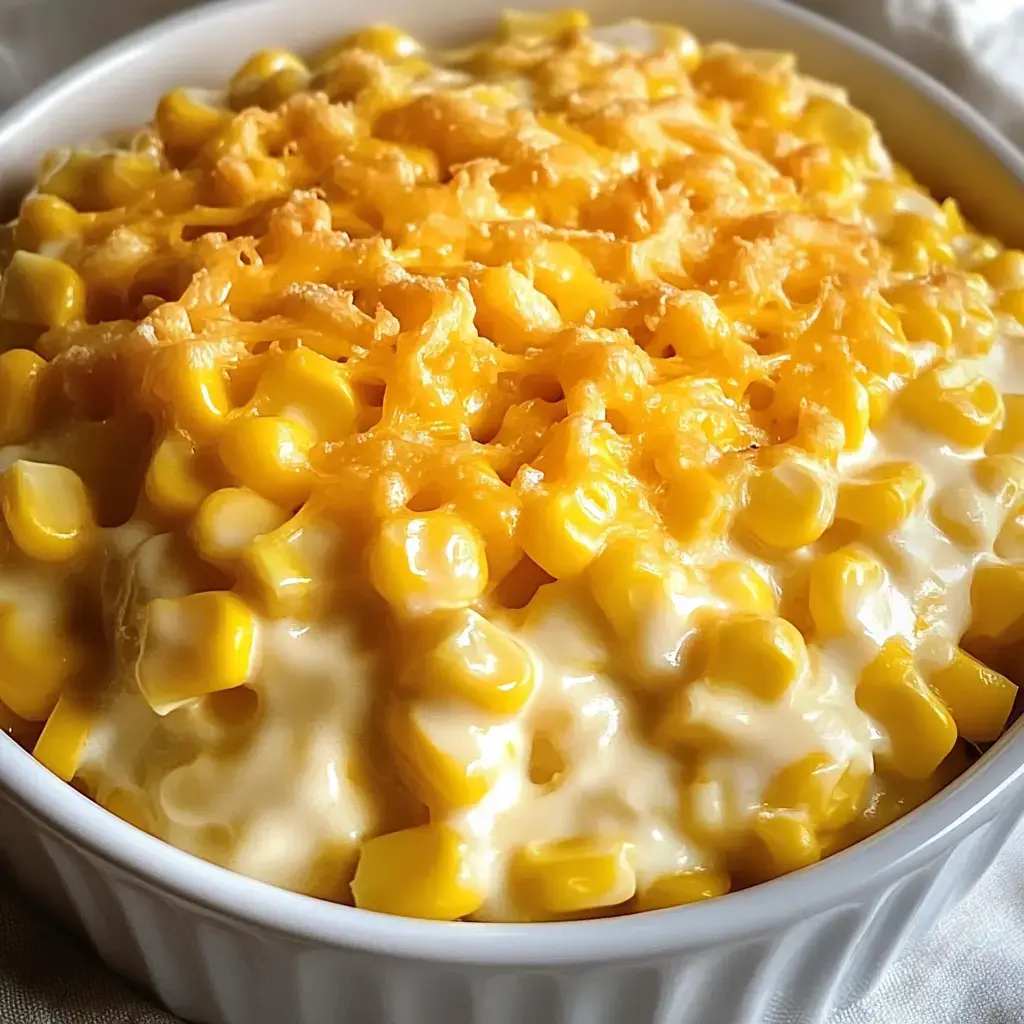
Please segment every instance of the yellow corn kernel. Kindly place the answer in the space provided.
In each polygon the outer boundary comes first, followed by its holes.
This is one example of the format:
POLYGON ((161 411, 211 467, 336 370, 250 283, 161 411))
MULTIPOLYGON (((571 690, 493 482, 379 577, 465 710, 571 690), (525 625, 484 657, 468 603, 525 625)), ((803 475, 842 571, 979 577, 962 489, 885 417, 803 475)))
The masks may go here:
POLYGON ((544 334, 562 327, 562 320, 554 304, 541 292, 536 289, 527 277, 510 266, 484 268, 472 282, 472 292, 476 307, 475 321, 479 332, 504 350, 517 353, 543 343, 544 334))
POLYGON ((254 491, 285 508, 295 508, 309 496, 314 477, 307 457, 317 441, 308 428, 288 418, 273 416, 241 416, 229 423, 218 442, 218 450, 222 465, 237 483, 254 491))
POLYGON ((117 152, 103 155, 97 159, 95 174, 95 186, 105 208, 114 209, 128 207, 142 199, 152 192, 163 176, 159 161, 151 154, 135 152, 117 152))
POLYGON ((235 595, 223 592, 204 592, 183 597, 152 600, 144 610, 136 675, 142 694, 158 714, 165 714, 186 701, 251 682, 258 667, 258 623, 246 604, 235 595))
POLYGON ((924 498, 927 482, 922 470, 911 462, 891 462, 873 466, 857 478, 844 481, 840 484, 836 510, 836 518, 854 523, 871 535, 884 535, 896 529, 914 513, 924 498))
POLYGON ((167 435, 156 447, 146 473, 144 488, 147 499, 159 510, 173 516, 184 516, 195 512, 213 488, 212 475, 208 466, 204 466, 202 456, 186 436, 175 432, 167 435))
POLYGON ((615 493, 609 485, 599 478, 571 486, 561 486, 545 492, 531 492, 525 495, 518 525, 518 536, 525 553, 548 574, 558 579, 577 575, 584 571, 600 550, 615 519, 617 504, 615 493))
POLYGON ((76 773, 95 719, 96 710, 79 695, 65 692, 60 697, 33 748, 33 756, 42 764, 65 781, 70 782, 76 773))
POLYGON ((170 413, 175 427, 198 442, 214 437, 224 428, 230 408, 224 372, 213 350, 199 345, 177 344, 165 347, 154 359, 152 370, 143 387, 151 393, 156 412, 163 414, 170 413))
POLYGON ((443 704, 436 706, 418 704, 396 705, 389 710, 387 729, 393 755, 401 777, 410 792, 435 812, 477 804, 489 792, 514 753, 511 733, 502 725, 481 726, 472 715, 460 713, 443 704))
POLYGON ((1010 454, 989 455, 979 458, 973 465, 973 474, 976 481, 983 491, 994 499, 1001 508, 1010 509, 1015 507, 1024 493, 1024 458, 1010 454))
POLYGON ((668 488, 666 514, 666 524, 675 538, 685 544, 692 545, 702 540, 714 539, 725 532, 732 504, 730 487, 727 482, 716 476, 704 466, 693 465, 680 468, 672 473, 668 488))
POLYGON ((659 876, 648 885, 637 890, 635 905, 638 912, 664 909, 703 901, 726 894, 730 888, 730 877, 723 869, 697 867, 678 872, 659 876))
POLYGON ((578 913, 599 908, 619 905, 632 898, 636 890, 636 877, 629 858, 630 846, 624 842, 584 838, 572 838, 551 842, 530 844, 517 853, 510 871, 515 894, 522 907, 537 917, 578 913))
POLYGON ((954 543, 969 550, 976 551, 986 548, 992 540, 988 533, 994 525, 987 513, 983 497, 976 488, 966 485, 945 488, 937 494, 930 504, 931 516, 936 526, 954 543))
POLYGON ((274 619, 291 618, 307 620, 314 616, 321 589, 314 566, 317 562, 310 556, 320 546, 313 535, 314 528, 305 522, 300 514, 274 530, 256 537, 242 555, 242 568, 247 590, 251 591, 263 612, 274 619))
POLYGON ((613 303, 615 294, 613 287, 597 275, 589 261, 569 243, 558 241, 547 241, 539 244, 530 255, 529 264, 533 271, 534 285, 554 302, 562 318, 568 322, 585 323, 604 312, 613 303))
POLYGON ((932 672, 927 679, 928 684, 948 708, 961 737, 971 742, 980 743, 991 742, 997 739, 1004 729, 1016 698, 1017 686, 1001 674, 990 669, 958 647, 950 663, 942 668, 932 672))
POLYGON ((886 582, 886 572, 881 563, 870 553, 851 546, 846 546, 817 559, 810 567, 808 596, 810 612, 817 635, 823 639, 835 638, 871 627, 871 602, 882 590, 886 582))
POLYGON ((1001 644, 1014 642, 1024 637, 1024 565, 981 564, 975 571, 971 584, 971 621, 968 632, 971 636, 997 641, 1001 644))
POLYGON ((277 355, 262 373, 250 407, 261 416, 279 416, 300 422, 309 427, 320 442, 342 440, 354 431, 356 424, 357 406, 354 394, 341 365, 311 349, 301 348, 277 355))
POLYGON ((463 609, 446 616, 435 629, 434 641, 424 655, 415 659, 406 677, 409 687, 427 695, 442 698, 456 695, 485 710, 501 715, 517 714, 525 705, 534 689, 534 670, 531 658, 524 647, 507 632, 470 609, 463 609))
POLYGON ((746 506, 741 513, 740 522, 745 531, 763 546, 781 551, 794 550, 816 541, 832 523, 836 506, 836 485, 826 470, 810 462, 793 459, 763 470, 750 481, 746 506))
POLYGON ((370 551, 370 577, 375 589, 395 608, 412 615, 468 606, 482 596, 488 581, 487 563, 483 541, 476 530, 456 516, 438 512, 414 516, 396 517, 384 523, 370 551))
POLYGON ((1024 288, 1013 288, 1002 293, 998 298, 997 307, 1000 311, 1014 317, 1019 323, 1024 324, 1024 288))
POLYGON ((1012 562, 1019 562, 1024 561, 1024 508, 1004 523, 995 540, 993 550, 997 557, 1012 562))
POLYGON ((277 106, 290 96, 304 88, 309 82, 309 72, 304 62, 296 55, 286 50, 274 49, 262 51, 252 56, 231 78, 228 85, 228 99, 235 110, 251 106, 261 106, 269 109, 277 106))
POLYGON ((61 327, 73 320, 81 319, 85 312, 86 290, 84 282, 75 270, 62 261, 34 253, 20 250, 15 252, 0 282, 0 317, 9 321, 46 328, 61 327))
POLYGON ((59 197, 42 193, 36 193, 27 197, 22 203, 15 226, 14 242, 17 248, 31 252, 53 251, 50 247, 59 246, 77 237, 80 232, 81 217, 74 207, 59 197))
POLYGON ((31 439, 37 428, 40 414, 41 394, 48 367, 46 361, 28 349, 12 349, 0 354, 0 445, 22 444, 31 439))
POLYGON ((741 613, 722 620, 714 631, 706 671, 707 677, 714 681, 738 686, 767 701, 777 701, 793 683, 801 677, 807 666, 807 649, 799 630, 784 618, 741 613))
POLYGON ((374 53, 388 61, 397 62, 413 56, 423 50, 421 44, 411 36, 393 25, 381 23, 371 25, 346 37, 328 51, 320 60, 329 59, 338 53, 350 49, 359 49, 374 53))
POLYGON ((201 503, 190 528, 190 534, 196 549, 203 558, 215 563, 232 561, 242 556, 243 552, 259 537, 281 527, 287 519, 286 513, 271 501, 251 491, 239 488, 222 488, 208 495, 201 503))
POLYGON ((196 92, 179 88, 166 93, 159 102, 156 112, 156 123, 161 137, 168 149, 189 152, 197 150, 212 136, 232 118, 230 111, 210 105, 196 92))
POLYGON ((954 445, 971 448, 985 444, 1001 421, 1003 413, 1003 401, 996 387, 984 377, 975 376, 962 364, 955 363, 928 370, 908 383, 901 396, 901 403, 908 416, 917 426, 936 434, 954 445))
POLYGON ((911 779, 923 779, 934 772, 956 743, 957 729, 954 720, 945 706, 926 685, 915 667, 912 653, 903 640, 893 639, 886 642, 879 654, 863 671, 856 690, 856 703, 883 728, 888 737, 890 749, 881 760, 888 760, 896 773, 911 779))
POLYGON ((992 286, 1001 290, 1024 287, 1024 252, 1008 249, 997 254, 983 266, 982 271, 985 277, 992 286))
POLYGON ((777 612, 778 600, 775 590, 770 582, 748 562, 723 561, 710 568, 708 576, 711 587, 718 598, 732 610, 771 616, 777 612))
POLYGON ((44 721, 50 715, 66 685, 80 669, 83 658, 81 649, 59 629, 55 630, 49 623, 35 621, 32 615, 24 609, 0 605, 0 702, 18 717, 31 722, 44 721))
POLYGON ((801 812, 782 809, 766 808, 758 812, 752 830, 763 848, 768 863, 757 865, 758 871, 768 878, 775 877, 811 865, 821 859, 821 847, 814 830, 801 812))
POLYGON ((90 499, 83 482, 73 470, 63 466, 18 460, 3 475, 3 514, 16 546, 30 558, 48 562, 65 562, 77 558, 91 545, 95 535, 95 524, 90 499))
POLYGON ((764 802, 766 807, 801 811, 807 814, 810 824, 817 829, 834 829, 846 824, 860 809, 868 774, 851 766, 845 768, 825 753, 813 753, 796 760, 779 771, 767 788, 764 802))
POLYGON ((429 824, 376 837, 363 843, 357 868, 351 886, 356 906, 362 909, 406 917, 452 921, 473 913, 482 905, 485 895, 474 886, 469 866, 467 846, 458 834, 447 825, 429 824))

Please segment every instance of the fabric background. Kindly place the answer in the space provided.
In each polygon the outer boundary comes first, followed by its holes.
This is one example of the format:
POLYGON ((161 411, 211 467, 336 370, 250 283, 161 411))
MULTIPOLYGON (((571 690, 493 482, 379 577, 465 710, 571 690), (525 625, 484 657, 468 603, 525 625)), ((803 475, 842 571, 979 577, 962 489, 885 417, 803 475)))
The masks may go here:
MULTIPOLYGON (((1024 826, 966 902, 949 914, 923 945, 895 965, 870 998, 836 1016, 831 1024, 1024 1024, 1024 826)), ((919 64, 989 115, 1015 141, 1024 147, 1024 0, 804 0, 806 5, 875 38, 919 64)), ((105 969, 92 953, 39 914, 0 875, 0 1021, 4 1024, 174 1024, 175 1019, 105 969)), ((198 0, 0 0, 0 109, 86 53, 161 16, 193 6, 198 0)))

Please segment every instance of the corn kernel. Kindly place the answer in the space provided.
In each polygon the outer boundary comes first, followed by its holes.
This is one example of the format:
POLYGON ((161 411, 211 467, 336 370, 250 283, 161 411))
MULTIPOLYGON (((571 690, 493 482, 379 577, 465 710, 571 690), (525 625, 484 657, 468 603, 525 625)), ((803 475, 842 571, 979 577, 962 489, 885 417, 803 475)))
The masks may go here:
POLYGON ((771 616, 777 612, 778 600, 775 590, 770 582, 748 562, 722 561, 711 567, 709 571, 709 582, 715 594, 726 606, 737 611, 771 616))
POLYGON ((40 416, 41 394, 48 367, 46 361, 28 349, 12 349, 0 354, 0 445, 22 444, 31 439, 37 428, 40 416))
POLYGON ((914 513, 924 498, 927 482, 922 470, 910 462, 893 462, 876 465, 864 472, 860 477, 842 482, 839 489, 836 512, 836 518, 854 523, 871 535, 885 535, 896 529, 914 513))
POLYGON ((836 506, 836 485, 825 470, 810 462, 791 460, 764 470, 752 479, 749 486, 747 504, 741 514, 740 521, 745 531, 761 544, 782 551, 798 549, 817 540, 832 523, 836 506))
POLYGON ((98 158, 95 167, 95 186, 105 209, 118 209, 131 206, 151 193, 162 177, 161 167, 157 159, 150 154, 131 152, 107 153, 98 158))
POLYGON ((33 748, 33 756, 52 772, 69 783, 76 773, 95 719, 95 709, 80 696, 65 691, 60 697, 33 748))
POLYGON ((578 575, 584 571, 600 550, 615 519, 617 502, 614 491, 603 480, 595 479, 572 486, 562 486, 544 493, 532 492, 525 495, 518 528, 519 539, 526 554, 547 573, 557 579, 578 575))
POLYGON ((677 469, 670 478, 667 497, 666 524, 674 537, 684 544, 692 545, 702 540, 712 540, 725 532, 732 504, 730 487, 727 482, 717 477, 704 466, 693 465, 677 469))
POLYGON ((362 909, 407 917, 452 921, 473 913, 483 904, 484 896, 473 884, 469 871, 466 844, 454 830, 442 824, 429 824, 376 837, 363 843, 354 879, 351 886, 356 906, 362 909))
POLYGON ((1012 562, 1019 562, 1024 561, 1024 508, 1004 523, 997 536, 993 548, 994 554, 999 558, 1012 562))
POLYGON ((314 481, 308 457, 316 442, 310 430, 293 420, 275 416, 242 416, 233 420, 225 429, 218 443, 218 451, 225 469, 237 483, 260 494, 284 508, 295 508, 308 497, 314 481))
POLYGON ((805 812, 812 827, 833 829, 842 826, 855 815, 860 807, 868 773, 850 766, 845 768, 825 753, 813 753, 800 758, 779 771, 767 788, 764 802, 766 807, 786 809, 805 812))
POLYGON ((285 50, 264 50, 252 56, 231 78, 228 85, 228 99, 235 110, 251 106, 276 107, 286 99, 306 86, 309 80, 309 71, 303 61, 293 53, 285 50))
POLYGON ((740 613, 720 621, 714 633, 706 671, 708 679, 737 686, 767 701, 777 701, 805 672, 807 665, 807 650, 803 639, 796 627, 783 618, 740 613))
POLYGON ((992 286, 998 289, 1019 288, 1024 286, 1024 252, 1008 249, 1001 252, 986 263, 982 270, 985 277, 992 286))
POLYGON ((971 622, 968 632, 975 637, 995 640, 1001 643, 1011 643, 1024 638, 1024 565, 981 564, 975 571, 971 584, 971 622))
POLYGON ((9 321, 46 328, 61 327, 73 320, 81 319, 85 312, 86 289, 83 281, 75 270, 62 261, 34 253, 19 250, 14 254, 0 282, 0 317, 9 321))
POLYGON ((821 859, 821 847, 815 832, 802 813, 783 809, 766 809, 761 810, 756 816, 753 831, 763 848, 767 858, 766 877, 775 877, 811 865, 821 859))
POLYGON ((388 735, 401 778, 412 793, 434 811, 470 806, 482 800, 493 786, 515 752, 508 727, 500 725, 482 726, 469 714, 461 714, 444 705, 410 704, 391 707, 388 719, 388 735))
POLYGON ((519 851, 511 868, 511 878, 518 902, 537 917, 572 914, 621 904, 632 898, 636 890, 636 877, 629 860, 630 846, 622 842, 582 838, 573 838, 552 842, 531 844, 519 851))
POLYGON ((17 248, 31 252, 52 254, 51 247, 59 246, 76 238, 80 233, 81 218, 73 206, 56 196, 38 193, 29 196, 23 201, 15 227, 15 244, 17 248))
POLYGON ((931 516, 936 526, 954 543, 969 550, 976 551, 986 549, 994 539, 988 535, 995 524, 991 522, 984 498, 975 487, 962 485, 946 488, 937 494, 930 505, 931 516))
POLYGON ((308 541, 313 532, 313 527, 300 521, 297 516, 277 529, 256 537, 242 555, 242 569, 245 588, 251 592, 264 613, 274 619, 291 618, 307 620, 314 616, 322 591, 309 549, 320 545, 308 541))
POLYGON ((506 351, 518 353, 543 343, 544 334, 561 328, 562 320, 554 304, 523 275, 512 267, 484 268, 472 283, 472 292, 476 307, 475 322, 480 333, 506 351))
POLYGON ((146 474, 144 488, 147 499, 159 510, 173 516, 184 516, 195 512, 214 487, 208 467, 203 465, 202 457, 193 444, 185 435, 175 432, 167 435, 156 447, 146 474))
POLYGON ((819 558, 810 566, 809 583, 809 608, 817 635, 824 639, 834 638, 871 627, 871 602, 886 584, 886 573, 881 563, 871 554, 852 546, 846 546, 819 558))
POLYGON ((912 653, 901 639, 893 639, 886 642, 879 654, 863 671, 856 690, 856 703, 884 729, 889 739, 890 749, 883 759, 889 761, 895 771, 909 779, 923 779, 934 772, 956 743, 957 733, 955 722, 945 706, 926 685, 915 668, 912 653))
POLYGON ((395 608, 410 615, 468 606, 482 596, 488 582, 487 565, 483 542, 476 530, 456 516, 443 513, 427 513, 422 515, 397 517, 385 523, 370 551, 370 578, 377 591, 395 608))
POLYGON ((249 407, 262 416, 279 416, 303 423, 314 433, 319 441, 335 441, 344 439, 355 430, 357 413, 356 399, 341 365, 311 349, 301 348, 278 355, 262 373, 257 390, 249 407))
POLYGON ((531 658, 524 647, 508 633, 470 609, 462 609, 445 618, 437 629, 440 634, 422 657, 417 657, 407 674, 408 685, 417 691, 440 698, 456 695, 487 711, 502 715, 517 714, 525 705, 534 689, 534 670, 531 658))
POLYGON ((258 668, 258 626, 255 618, 245 603, 234 595, 222 592, 205 592, 184 597, 152 600, 144 611, 136 676, 144 697, 158 714, 165 714, 186 701, 251 682, 258 668))
POLYGON ((167 93, 159 101, 156 112, 156 123, 164 143, 172 150, 189 152, 197 150, 232 118, 230 111, 207 104, 196 92, 178 88, 167 93))
POLYGON ((994 499, 1001 508, 1010 509, 1016 506, 1024 492, 1024 458, 1010 454, 985 455, 973 464, 973 474, 976 481, 983 491, 994 499))
POLYGON ((722 869, 697 867, 657 877, 650 884, 639 889, 636 895, 636 910, 643 911, 665 909, 703 901, 726 894, 730 888, 730 876, 722 869))
POLYGON ((381 23, 371 25, 346 37, 326 54, 327 59, 339 52, 349 49, 361 49, 374 53, 388 61, 397 62, 413 56, 422 51, 422 47, 417 40, 395 26, 381 23))
POLYGON ((951 364, 929 370, 907 384, 901 396, 901 403, 910 419, 918 426, 936 434, 954 445, 971 448, 985 444, 1001 421, 1003 413, 1003 401, 996 387, 986 378, 974 376, 961 364, 951 364))
POLYGON ((958 647, 950 663, 946 666, 931 673, 927 680, 928 684, 948 708, 962 738, 975 743, 993 742, 1001 735, 1016 699, 1017 687, 1003 675, 988 668, 958 647))
POLYGON ((148 391, 158 412, 170 411, 175 427, 196 441, 201 441, 214 437, 224 428, 230 408, 224 371, 212 350, 202 345, 180 344, 165 347, 153 360, 151 371, 144 384, 144 390, 148 391))
POLYGON ((1024 288, 1014 288, 1002 293, 997 300, 997 308, 1002 312, 1014 317, 1019 323, 1024 324, 1024 288))
POLYGON ((211 562, 229 562, 241 557, 245 549, 259 537, 276 530, 286 522, 287 514, 271 501, 251 491, 239 488, 222 488, 208 495, 199 506, 190 529, 191 537, 198 553, 211 562))
POLYGON ((44 721, 50 715, 66 685, 80 669, 83 659, 81 649, 60 630, 55 631, 51 625, 35 621, 24 609, 0 605, 0 702, 18 717, 31 722, 44 721))
POLYGON ((3 512, 7 525, 18 548, 30 558, 48 562, 65 562, 75 559, 85 552, 95 537, 95 523, 89 496, 82 481, 74 471, 64 466, 17 460, 3 475, 3 512))

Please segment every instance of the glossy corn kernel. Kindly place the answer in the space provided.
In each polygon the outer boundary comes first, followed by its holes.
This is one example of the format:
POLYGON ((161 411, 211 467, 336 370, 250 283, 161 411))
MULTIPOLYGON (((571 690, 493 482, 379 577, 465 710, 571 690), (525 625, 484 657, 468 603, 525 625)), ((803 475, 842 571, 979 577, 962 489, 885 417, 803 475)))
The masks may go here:
POLYGON ((756 866, 765 869, 765 877, 775 877, 810 865, 820 860, 822 853, 820 844, 813 828, 802 813, 784 809, 765 808, 758 813, 752 829, 764 852, 765 862, 756 866))
POLYGON ((75 270, 62 261, 34 253, 18 250, 13 256, 0 281, 0 318, 13 322, 46 328, 60 327, 85 315, 86 286, 75 270))
POLYGON ((414 516, 396 517, 384 523, 370 550, 370 577, 375 589, 396 609, 411 615, 468 606, 483 595, 488 579, 486 556, 482 539, 476 530, 456 516, 438 512, 414 516))
POLYGON ((1008 518, 1001 528, 995 540, 993 547, 994 554, 999 558, 1012 562, 1024 562, 1024 508, 1011 518, 1008 518))
POLYGON ((812 826, 817 829, 834 829, 846 824, 860 810, 868 773, 851 765, 845 768, 825 753, 812 753, 804 756, 786 766, 777 773, 765 791, 765 807, 804 812, 812 826))
POLYGON ((766 547, 782 551, 794 550, 816 541, 832 523, 836 506, 836 486, 826 470, 810 462, 791 460, 763 470, 749 484, 747 503, 740 516, 740 523, 747 534, 766 547))
POLYGON ((938 695, 949 710, 961 737, 971 742, 980 743, 992 742, 1000 736, 1006 724, 1016 698, 1017 688, 1010 680, 984 665, 958 647, 950 663, 942 668, 932 672, 927 679, 928 685, 938 695))
POLYGON ((280 507, 258 494, 241 488, 222 488, 205 497, 198 509, 190 528, 190 535, 198 553, 207 560, 216 563, 235 561, 258 537, 276 530, 283 525, 287 517, 280 507))
POLYGON ((145 476, 144 487, 146 496, 155 508, 172 516, 184 516, 195 512, 213 488, 209 467, 204 466, 202 457, 188 437, 176 432, 167 435, 156 447, 145 476))
POLYGON ((38 761, 63 780, 70 782, 76 773, 95 719, 95 709, 78 695, 66 692, 61 695, 33 748, 33 755, 38 761))
POLYGON ((928 370, 908 384, 901 395, 901 406, 913 423, 959 447, 972 448, 985 444, 1000 423, 1003 413, 1003 401, 996 387, 986 378, 974 376, 961 364, 952 364, 928 370))
POLYGON ((152 154, 138 152, 119 152, 102 155, 96 162, 95 186, 105 208, 114 209, 129 207, 152 193, 162 176, 160 163, 152 154))
POLYGON ((42 391, 48 367, 46 361, 28 349, 12 349, 0 354, 0 445, 23 444, 35 435, 39 422, 42 391))
POLYGON ((976 570, 971 582, 970 600, 971 620, 968 632, 972 636, 996 641, 1001 644, 1012 643, 1024 638, 1024 565, 987 564, 983 563, 976 570))
POLYGON ((779 605, 775 589, 769 581, 749 563, 727 560, 710 567, 708 575, 710 586, 717 597, 731 610, 762 615, 774 615, 779 605))
POLYGON ((883 566, 871 553, 853 546, 846 546, 819 558, 811 566, 809 576, 809 606, 816 633, 821 639, 832 639, 858 631, 870 630, 874 623, 872 613, 872 601, 882 590, 886 582, 886 574, 883 566))
POLYGON ((4 517, 15 544, 27 557, 46 562, 68 562, 82 555, 92 544, 96 531, 90 499, 83 482, 73 470, 63 466, 18 460, 4 474, 2 483, 3 495, 2 504, 4 517))
POLYGON ((15 245, 20 249, 35 253, 52 252, 52 246, 57 248, 79 236, 81 228, 81 217, 74 207, 59 197, 36 192, 23 201, 15 227, 15 245))
POLYGON ((395 706, 389 711, 388 735, 401 778, 410 791, 431 809, 437 812, 474 805, 483 799, 494 785, 502 768, 507 767, 514 752, 510 745, 511 733, 502 725, 480 726, 470 715, 453 712, 446 705, 413 704, 395 706))
POLYGON ((528 845, 517 853, 510 873, 517 902, 536 917, 557 916, 619 905, 632 898, 636 890, 636 877, 629 859, 630 847, 623 842, 583 838, 574 838, 528 845))
POLYGON ((637 911, 658 910, 700 902, 726 894, 730 888, 729 874, 722 869, 698 867, 657 877, 649 884, 637 890, 635 904, 637 911))
POLYGON ((1024 494, 1024 458, 1010 454, 985 455, 973 464, 973 476, 978 485, 986 494, 995 499, 998 506, 1005 509, 1013 509, 1024 494))
POLYGON ((469 867, 467 845, 457 833, 446 825, 431 824, 378 836, 363 843, 354 879, 351 886, 356 906, 362 909, 406 917, 452 921, 473 913, 483 904, 484 894, 474 885, 469 867))
POLYGON ((872 467, 856 478, 842 482, 839 489, 835 518, 855 523, 870 535, 882 535, 890 533, 904 523, 921 505, 927 488, 927 481, 921 469, 909 462, 889 462, 872 467))
POLYGON ((386 60, 394 62, 403 60, 413 56, 422 51, 422 45, 407 33, 392 25, 382 23, 371 25, 346 37, 332 49, 331 54, 350 49, 362 49, 376 54, 386 60))
POLYGON ((295 508, 309 496, 314 477, 307 457, 317 441, 308 428, 288 418, 276 416, 240 416, 229 423, 218 442, 218 452, 225 469, 236 483, 260 494, 284 508, 295 508))
POLYGON ((82 650, 59 628, 38 622, 23 609, 0 605, 0 702, 21 719, 32 722, 46 721, 55 706, 62 691, 79 670, 82 663, 82 650))
POLYGON ((311 349, 300 348, 279 355, 271 361, 262 374, 250 407, 262 416, 279 416, 303 423, 314 433, 319 441, 335 441, 345 439, 356 427, 357 406, 355 397, 341 365, 311 349))
POLYGON ((575 576, 583 572, 601 549, 616 516, 617 500, 612 488, 598 478, 575 486, 558 487, 544 493, 532 492, 525 495, 518 528, 518 537, 526 554, 547 573, 557 579, 575 576))
POLYGON ((765 616, 741 613, 722 620, 715 630, 706 670, 707 677, 714 681, 739 687, 766 701, 777 701, 805 672, 807 665, 807 649, 799 630, 785 619, 775 616, 765 616))
POLYGON ((857 704, 880 725, 888 737, 889 749, 883 757, 897 773, 910 779, 923 779, 934 772, 956 743, 957 731, 955 722, 944 704, 926 685, 915 667, 912 653, 902 640, 894 639, 886 642, 879 654, 863 671, 856 689, 857 704))
POLYGON ((676 539, 685 544, 692 545, 701 541, 714 540, 725 532, 732 503, 732 495, 727 483, 702 466, 694 465, 681 468, 675 472, 669 482, 665 520, 670 531, 676 539))
POLYGON ((476 307, 475 322, 480 333, 506 351, 518 353, 542 343, 545 334, 561 327, 562 321, 557 309, 549 298, 535 288, 528 278, 513 268, 506 266, 483 269, 472 283, 472 292, 476 307))
POLYGON ((309 82, 309 70, 298 56, 286 50, 273 49, 262 51, 252 56, 231 78, 228 85, 228 98, 233 108, 237 110, 250 106, 261 106, 269 109, 277 106, 290 96, 304 88, 309 82))
POLYGON ((968 485, 961 485, 946 488, 938 492, 930 505, 931 517, 936 526, 954 543, 970 551, 985 550, 992 542, 991 531, 994 525, 986 507, 987 503, 977 489, 968 485))
POLYGON ((165 94, 158 103, 156 114, 156 123, 165 144, 172 151, 192 152, 203 146, 232 117, 229 111, 206 102, 200 93, 193 90, 175 89, 165 94))
POLYGON ((313 617, 323 596, 322 573, 316 570, 320 561, 318 556, 326 547, 316 535, 315 526, 306 522, 301 513, 271 532, 257 536, 242 552, 241 569, 245 587, 263 612, 273 619, 291 618, 306 620, 313 617))
POLYGON ((990 284, 999 289, 1018 288, 1024 286, 1024 253, 1018 250, 1006 249, 995 256, 984 265, 982 272, 990 284))
POLYGON ((144 611, 136 676, 142 694, 158 714, 164 714, 186 701, 251 682, 258 668, 258 626, 255 618, 245 603, 233 594, 221 592, 204 592, 183 597, 152 600, 144 611))
POLYGON ((1002 293, 998 298, 997 307, 1000 311, 1014 317, 1019 323, 1024 324, 1024 288, 1013 288, 1002 293))
POLYGON ((447 616, 437 625, 433 641, 422 657, 417 657, 407 674, 407 684, 416 691, 439 698, 456 696, 484 710, 500 715, 517 714, 525 705, 534 690, 534 670, 532 660, 524 647, 507 632, 470 609, 462 609, 447 616))
POLYGON ((182 344, 169 346, 161 352, 146 383, 158 412, 169 412, 175 427, 195 441, 200 442, 217 436, 224 428, 230 408, 224 371, 211 350, 197 345, 182 344))

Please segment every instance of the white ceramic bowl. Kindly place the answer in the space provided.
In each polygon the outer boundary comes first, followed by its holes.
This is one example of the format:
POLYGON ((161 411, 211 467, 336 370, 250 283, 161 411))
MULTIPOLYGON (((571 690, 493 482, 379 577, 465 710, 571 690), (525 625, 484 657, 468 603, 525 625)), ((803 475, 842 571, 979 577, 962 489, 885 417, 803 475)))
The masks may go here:
MULTIPOLYGON (((1024 737, 1016 726, 972 769, 932 801, 877 836, 806 870, 705 904, 612 920, 544 925, 450 924, 392 918, 309 899, 227 872, 167 846, 118 820, 48 773, 14 743, 0 736, 0 859, 23 886, 85 932, 110 965, 152 990, 174 1013, 201 1024, 550 1024, 813 1024, 868 991, 890 962, 970 888, 996 855, 1024 808, 1024 737)), ((305 50, 370 20, 389 19, 439 43, 486 31, 506 0, 476 0, 444 14, 416 0, 377 0, 372 9, 342 0, 233 0, 188 13, 128 39, 76 68, 0 120, 0 193, 16 194, 44 149, 145 120, 162 91, 179 84, 214 85, 251 52, 274 43, 305 50)), ((814 16, 769 0, 592 0, 589 6, 599 22, 638 16, 683 22, 705 39, 728 38, 747 46, 795 51, 808 72, 849 86, 855 102, 874 115, 896 155, 939 194, 954 194, 977 224, 1021 245, 1024 240, 1024 159, 978 116, 930 79, 885 52, 814 16)), ((545 7, 543 0, 517 0, 516 6, 545 7)))

